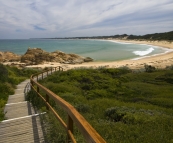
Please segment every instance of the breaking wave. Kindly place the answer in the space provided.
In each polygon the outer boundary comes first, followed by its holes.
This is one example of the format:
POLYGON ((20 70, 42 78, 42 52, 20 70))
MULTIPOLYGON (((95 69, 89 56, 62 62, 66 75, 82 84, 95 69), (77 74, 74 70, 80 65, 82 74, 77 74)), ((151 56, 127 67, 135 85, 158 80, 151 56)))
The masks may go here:
POLYGON ((154 48, 151 47, 146 50, 144 51, 133 51, 134 54, 140 56, 144 56, 149 54, 153 52, 151 51, 154 51, 154 48))

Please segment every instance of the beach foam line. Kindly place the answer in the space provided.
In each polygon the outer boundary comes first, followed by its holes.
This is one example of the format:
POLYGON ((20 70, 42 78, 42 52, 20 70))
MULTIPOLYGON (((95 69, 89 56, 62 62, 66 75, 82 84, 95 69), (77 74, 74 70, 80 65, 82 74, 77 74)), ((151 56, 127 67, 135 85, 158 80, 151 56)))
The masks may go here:
POLYGON ((108 41, 116 43, 124 44, 128 44, 143 45, 150 46, 150 47, 149 49, 146 50, 146 53, 147 53, 147 50, 148 50, 148 52, 152 50, 150 49, 151 47, 153 49, 158 48, 164 50, 165 52, 157 54, 149 55, 151 56, 145 56, 148 54, 145 54, 143 56, 141 51, 139 52, 135 51, 134 50, 135 53, 134 54, 137 52, 138 56, 141 56, 139 57, 130 59, 133 60, 138 60, 151 57, 162 55, 166 54, 170 52, 173 52, 173 49, 168 48, 166 47, 162 47, 157 45, 153 45, 148 43, 144 44, 146 43, 132 43, 134 42, 130 43, 126 41, 122 41, 122 42, 114 40, 106 40, 108 41))
POLYGON ((134 53, 136 55, 140 56, 144 56, 149 54, 153 52, 154 50, 155 49, 151 47, 146 50, 144 51, 135 51, 131 52, 134 53))
POLYGON ((146 58, 153 57, 166 54, 172 52, 173 52, 173 49, 170 49, 168 50, 163 53, 156 54, 148 56, 144 56, 131 59, 132 60, 138 60, 146 58))

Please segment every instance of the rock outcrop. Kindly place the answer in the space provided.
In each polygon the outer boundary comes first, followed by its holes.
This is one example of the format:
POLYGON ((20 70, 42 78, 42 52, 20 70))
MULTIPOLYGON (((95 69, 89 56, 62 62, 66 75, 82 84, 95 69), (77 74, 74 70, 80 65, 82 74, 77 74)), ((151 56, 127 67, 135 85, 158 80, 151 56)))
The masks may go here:
POLYGON ((25 54, 21 57, 21 62, 24 63, 29 64, 27 65, 32 65, 43 64, 45 62, 57 62, 67 64, 74 64, 86 62, 90 62, 94 60, 93 59, 88 57, 86 58, 80 56, 75 54, 67 54, 63 52, 59 51, 52 52, 50 53, 45 51, 40 48, 29 48, 25 54))
POLYGON ((20 62, 21 56, 13 53, 14 52, 7 52, 9 51, 5 52, 1 52, 0 50, 0 62, 20 62))
POLYGON ((88 57, 87 56, 84 60, 84 62, 92 62, 94 60, 92 58, 88 57))

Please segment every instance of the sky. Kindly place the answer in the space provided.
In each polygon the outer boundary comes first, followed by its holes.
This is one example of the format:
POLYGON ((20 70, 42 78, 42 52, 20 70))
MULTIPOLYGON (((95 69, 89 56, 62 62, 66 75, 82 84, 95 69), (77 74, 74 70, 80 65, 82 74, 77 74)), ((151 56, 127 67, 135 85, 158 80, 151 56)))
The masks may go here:
POLYGON ((17 39, 40 38, 70 37, 97 36, 107 36, 121 34, 146 35, 144 34, 159 33, 164 32, 173 31, 173 0, 0 0, 0 39, 17 39))

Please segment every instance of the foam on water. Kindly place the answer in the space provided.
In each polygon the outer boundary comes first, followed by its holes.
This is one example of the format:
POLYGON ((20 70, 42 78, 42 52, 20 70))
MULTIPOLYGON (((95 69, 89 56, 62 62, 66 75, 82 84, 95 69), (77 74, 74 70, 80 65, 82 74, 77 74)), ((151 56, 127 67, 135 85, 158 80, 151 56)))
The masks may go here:
POLYGON ((144 51, 133 51, 134 54, 140 56, 144 56, 149 54, 153 52, 154 50, 155 49, 151 47, 146 50, 144 51))

